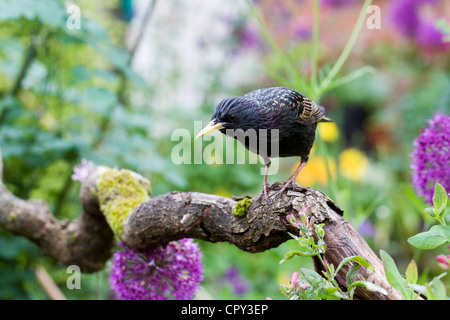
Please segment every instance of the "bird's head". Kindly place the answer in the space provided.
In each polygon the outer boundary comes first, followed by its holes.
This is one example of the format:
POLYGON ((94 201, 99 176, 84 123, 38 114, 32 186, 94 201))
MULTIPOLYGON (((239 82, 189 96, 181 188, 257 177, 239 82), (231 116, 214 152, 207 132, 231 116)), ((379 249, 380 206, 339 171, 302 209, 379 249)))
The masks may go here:
POLYGON ((259 111, 256 105, 248 99, 240 97, 230 97, 221 101, 217 106, 214 113, 211 118, 211 122, 200 131, 196 137, 196 139, 214 130, 219 130, 223 133, 225 133, 227 129, 243 129, 244 131, 248 129, 257 129, 259 116, 259 111))

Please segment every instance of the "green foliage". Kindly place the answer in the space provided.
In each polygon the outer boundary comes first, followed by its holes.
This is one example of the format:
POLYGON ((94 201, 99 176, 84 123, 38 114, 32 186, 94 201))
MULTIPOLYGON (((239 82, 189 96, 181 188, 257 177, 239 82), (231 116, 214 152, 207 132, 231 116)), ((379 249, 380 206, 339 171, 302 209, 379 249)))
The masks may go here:
POLYGON ((317 244, 313 237, 309 235, 305 237, 300 237, 290 234, 298 243, 299 249, 290 251, 285 254, 285 258, 279 262, 283 263, 286 261, 291 259, 295 256, 312 257, 321 254, 325 253, 326 247, 324 240, 323 241, 324 233, 323 228, 324 224, 314 224, 315 233, 318 235, 318 239, 317 244))
POLYGON ((382 249, 380 253, 385 269, 386 275, 389 282, 393 287, 400 291, 404 299, 411 300, 418 300, 421 294, 429 300, 448 300, 445 284, 440 280, 447 274, 445 273, 435 277, 429 282, 423 285, 417 284, 418 276, 417 266, 414 261, 411 261, 406 270, 406 277, 403 278, 391 256, 382 249))
MULTIPOLYGON (((443 300, 448 299, 445 285, 441 280, 446 274, 446 272, 434 277, 431 281, 422 285, 417 284, 418 278, 418 272, 416 263, 412 259, 407 268, 405 274, 405 278, 402 277, 392 257, 382 249, 380 253, 385 269, 387 278, 391 285, 402 293, 404 299, 418 299, 420 293, 429 300, 443 300)), ((431 250, 450 242, 450 230, 445 223, 445 215, 448 197, 446 190, 441 185, 437 183, 434 190, 433 203, 434 207, 425 209, 426 212, 442 224, 434 225, 427 231, 415 235, 409 238, 408 242, 415 247, 422 250, 431 250)))
POLYGON ((419 249, 424 250, 429 250, 434 249, 446 243, 450 243, 450 227, 446 225, 445 219, 445 215, 448 210, 449 205, 448 202, 448 196, 447 192, 442 185, 436 182, 433 198, 432 197, 433 207, 426 208, 425 212, 438 221, 442 225, 434 225, 427 231, 416 234, 408 239, 409 243, 419 249))
POLYGON ((362 6, 356 23, 346 45, 338 59, 331 67, 325 66, 322 70, 318 70, 317 64, 318 59, 319 33, 318 27, 319 23, 319 0, 314 0, 313 21, 313 33, 312 37, 310 62, 311 66, 311 75, 309 77, 296 71, 298 68, 294 65, 290 59, 277 44, 268 31, 262 20, 259 16, 250 0, 247 0, 247 4, 258 23, 263 36, 273 51, 279 63, 279 69, 266 70, 269 75, 284 85, 304 92, 307 96, 316 101, 320 101, 325 92, 355 80, 356 79, 367 73, 371 73, 375 70, 367 65, 344 76, 337 77, 339 73, 355 45, 357 38, 364 23, 367 9, 373 0, 365 0, 362 6))
MULTIPOLYGON (((4 165, 4 182, 9 190, 24 199, 33 198, 45 200, 58 218, 76 218, 81 210, 79 202, 79 184, 72 182, 72 168, 83 158, 94 161, 97 165, 123 166, 146 175, 154 173, 165 175, 155 143, 147 134, 152 125, 152 115, 146 110, 131 106, 129 93, 142 91, 146 87, 144 80, 130 67, 131 56, 123 47, 122 37, 125 32, 125 24, 110 14, 117 4, 116 0, 98 3, 83 0, 76 3, 82 8, 81 29, 70 29, 65 25, 68 18, 64 1, 56 0, 36 1, 32 0, 0 1, 0 144, 4 165)), ((34 245, 33 254, 23 249, 23 242, 10 241, 10 247, 0 250, 21 258, 25 265, 17 268, 16 260, 0 257, 1 282, 11 284, 1 287, 0 298, 46 299, 45 295, 34 277, 33 264, 43 262, 34 245)), ((69 290, 65 293, 70 297, 87 296, 85 292, 96 292, 97 281, 87 280, 84 294, 69 290)), ((45 262, 53 277, 62 268, 54 266, 54 262, 45 262)), ((0 241, 9 241, 10 235, 0 230, 0 241)), ((65 279, 59 287, 65 288, 65 279)), ((68 277, 64 270, 62 279, 68 277)))
POLYGON ((446 212, 448 205, 448 195, 446 191, 442 185, 438 183, 436 183, 434 192, 432 200, 433 202, 434 207, 432 208, 426 208, 425 211, 443 225, 445 226, 445 220, 444 216, 446 212))
MULTIPOLYGON (((251 3, 247 1, 260 27, 261 33, 273 52, 266 65, 266 73, 279 84, 295 88, 317 101, 328 98, 327 102, 339 101, 332 117, 341 128, 352 114, 345 114, 346 108, 352 106, 362 107, 371 117, 364 124, 386 126, 394 128, 389 132, 396 151, 391 151, 383 145, 372 152, 370 170, 362 182, 345 181, 339 173, 333 178, 330 161, 336 159, 344 146, 351 145, 367 150, 367 142, 353 139, 344 143, 341 139, 333 143, 325 143, 318 134, 316 141, 318 154, 324 159, 328 180, 326 185, 319 185, 346 211, 346 219, 355 225, 365 222, 375 227, 376 235, 367 237, 368 242, 382 248, 388 246, 394 250, 398 261, 410 259, 411 253, 418 257, 419 251, 413 252, 408 243, 420 249, 442 248, 448 241, 448 232, 445 221, 447 194, 437 186, 439 193, 435 196, 433 208, 427 208, 426 212, 442 225, 433 227, 429 230, 411 237, 421 227, 423 202, 410 187, 408 165, 412 142, 424 125, 424 119, 429 119, 436 110, 449 113, 448 72, 441 72, 441 68, 429 64, 430 60, 423 63, 417 49, 411 47, 403 51, 412 50, 412 56, 407 59, 388 47, 376 47, 376 54, 368 59, 361 59, 363 63, 381 57, 388 59, 385 64, 378 64, 376 75, 375 69, 367 65, 358 68, 343 75, 338 75, 345 63, 355 65, 347 58, 355 45, 356 38, 361 28, 369 1, 364 2, 352 33, 341 54, 334 64, 324 60, 320 67, 318 18, 320 11, 319 1, 314 1, 313 10, 313 25, 311 38, 299 44, 291 51, 287 48, 280 48, 251 3), (392 92, 388 85, 393 85, 398 74, 406 71, 413 79, 407 92, 392 92), (309 72, 299 72, 305 65, 310 67, 309 72), (421 80, 425 71, 428 77, 425 83, 421 80), (383 72, 388 72, 390 78, 384 77, 383 72), (390 99, 397 101, 391 104, 390 99)), ((294 256, 314 254, 311 245, 302 239, 302 250, 294 250, 287 253, 285 259, 289 260, 294 256)), ((421 254, 420 266, 428 272, 435 268, 429 254, 421 254)), ((436 23, 445 31, 449 28, 441 21, 436 23)), ((358 119, 352 125, 358 126, 358 119)))
POLYGON ((406 280, 403 278, 398 270, 392 257, 383 250, 380 250, 381 259, 382 259, 385 269, 387 279, 392 286, 401 292, 403 296, 408 296, 414 292, 409 288, 407 292, 406 280))
POLYGON ((430 228, 430 230, 423 232, 409 238, 408 241, 409 243, 419 249, 424 250, 429 250, 434 249, 446 243, 450 242, 450 229, 441 225, 435 225, 430 228))
MULTIPOLYGON (((333 142, 325 142, 318 133, 316 155, 327 158, 327 184, 310 184, 328 194, 345 212, 345 218, 363 234, 361 226, 367 223, 373 227, 372 233, 364 234, 369 245, 377 251, 382 248, 391 253, 399 269, 405 271, 406 286, 430 298, 446 298, 441 289, 449 284, 434 257, 447 248, 448 232, 441 222, 435 227, 437 213, 446 221, 438 201, 423 213, 424 204, 411 187, 408 155, 414 138, 435 111, 450 112, 450 84, 447 63, 432 53, 423 54, 409 40, 388 42, 377 37, 387 29, 367 31, 362 23, 368 1, 357 3, 359 14, 354 16, 355 28, 348 33, 327 28, 329 21, 317 22, 330 18, 343 19, 341 13, 352 10, 333 9, 331 16, 314 1, 313 11, 306 13, 314 18, 310 38, 285 41, 272 35, 272 31, 294 27, 293 23, 274 24, 260 11, 262 0, 243 17, 251 22, 255 18, 271 51, 258 50, 256 61, 261 63, 269 78, 259 79, 257 75, 248 75, 254 80, 241 87, 224 74, 235 57, 232 53, 218 68, 206 66, 207 77, 199 79, 193 71, 192 80, 211 84, 200 101, 198 110, 187 110, 181 105, 174 110, 153 101, 154 93, 160 91, 160 82, 173 92, 180 73, 179 62, 168 53, 161 62, 172 65, 173 73, 148 86, 130 67, 131 56, 123 46, 126 24, 117 17, 118 0, 76 2, 82 8, 81 29, 69 30, 66 26, 67 15, 64 0, 0 0, 0 142, 4 163, 4 184, 19 197, 44 199, 59 219, 74 219, 80 214, 79 183, 71 181, 72 169, 83 157, 100 165, 129 169, 151 178, 154 195, 174 190, 206 192, 226 196, 258 195, 261 190, 260 164, 176 165, 170 162, 171 137, 158 129, 167 124, 172 128, 192 128, 192 121, 209 118, 219 96, 240 94, 259 87, 274 85, 290 86, 323 103, 339 128, 339 138, 333 142), (333 178, 330 162, 335 160, 338 166, 340 152, 349 145, 365 151, 371 166, 361 181, 348 180, 339 173, 333 178), (363 121, 364 131, 347 137, 349 105, 362 107, 369 115, 363 121), (342 40, 336 46, 328 43, 330 37, 342 40), (364 41, 356 41, 360 30, 364 30, 364 41), (417 263, 409 263, 412 255, 417 263)), ((201 243, 205 262, 205 278, 200 296, 218 299, 263 299, 267 296, 277 299, 283 297, 276 289, 279 284, 286 285, 292 269, 299 270, 300 285, 286 294, 303 299, 343 298, 332 282, 336 270, 327 269, 327 276, 314 273, 309 255, 325 250, 321 245, 299 237, 264 253, 250 254, 225 243, 201 243), (229 267, 237 267, 252 289, 243 294, 235 294, 223 275, 229 267), (286 252, 296 252, 280 266, 286 252)), ((108 268, 94 275, 82 275, 82 290, 67 290, 65 283, 67 276, 66 269, 45 258, 34 244, 0 230, 0 284, 0 299, 48 299, 34 276, 34 266, 43 264, 69 299, 104 299, 109 297, 108 268)), ((273 182, 286 179, 296 159, 281 159, 279 174, 269 177, 273 182)), ((347 282, 350 289, 346 294, 350 299, 356 286, 371 287, 352 278, 360 264, 352 260, 347 282)), ((229 51, 235 36, 221 43, 220 51, 229 51)), ((276 3, 276 10, 270 11, 270 18, 286 8, 284 3, 276 3)), ((289 10, 296 22, 303 23, 291 9, 299 8, 290 5, 289 10)), ((448 31, 448 23, 437 22, 441 29, 448 31)), ((158 29, 155 36, 169 37, 158 29)))
POLYGON ((327 281, 320 275, 313 270, 301 268, 300 271, 301 278, 299 279, 299 283, 291 286, 283 285, 280 286, 280 290, 282 294, 288 297, 292 300, 337 300, 340 298, 338 293, 338 289, 331 283, 327 281))
POLYGON ((365 287, 367 290, 376 291, 386 295, 388 293, 382 288, 369 282, 353 279, 360 265, 373 271, 375 269, 363 258, 359 256, 351 256, 343 259, 335 269, 334 265, 328 263, 322 258, 322 254, 326 252, 326 247, 324 239, 325 235, 323 228, 323 224, 315 224, 313 215, 310 216, 310 208, 306 208, 297 214, 291 214, 287 216, 288 222, 299 230, 299 236, 291 235, 297 242, 300 249, 287 252, 284 259, 280 261, 280 264, 285 262, 291 259, 295 256, 312 257, 316 257, 326 269, 321 275, 312 270, 301 268, 300 271, 301 278, 297 279, 298 273, 294 273, 290 286, 281 284, 280 289, 283 294, 293 300, 332 300, 339 299, 352 300, 356 287, 365 287), (336 279, 339 271, 346 265, 351 265, 350 269, 347 273, 346 280, 349 289, 345 293, 340 287, 336 279))

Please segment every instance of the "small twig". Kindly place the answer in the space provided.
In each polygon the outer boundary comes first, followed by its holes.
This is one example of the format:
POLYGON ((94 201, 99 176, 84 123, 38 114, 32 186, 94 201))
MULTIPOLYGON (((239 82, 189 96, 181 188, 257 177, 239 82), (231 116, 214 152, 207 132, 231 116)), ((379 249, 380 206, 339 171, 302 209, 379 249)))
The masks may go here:
MULTIPOLYGON (((24 60, 17 76, 9 93, 9 95, 13 96, 17 96, 21 88, 21 84, 27 73, 32 63, 36 57, 37 53, 35 45, 32 41, 25 55, 24 60)), ((11 109, 11 106, 5 106, 0 115, 0 127, 1 127, 6 118, 7 115, 11 109)))
POLYGON ((42 267, 38 266, 35 270, 35 272, 37 279, 41 286, 48 295, 52 300, 66 300, 66 298, 47 271, 42 267))
POLYGON ((151 16, 154 11, 155 6, 157 2, 157 0, 153 0, 148 4, 139 30, 138 35, 131 48, 130 51, 129 63, 131 64, 133 58, 138 47, 141 42, 147 26, 151 16))
MULTIPOLYGON (((49 34, 49 31, 41 26, 39 26, 31 36, 31 42, 24 56, 23 62, 11 88, 7 94, 14 97, 18 95, 22 87, 22 82, 26 76, 32 64, 37 56, 37 48, 45 42, 49 34)), ((0 114, 0 128, 5 120, 7 115, 11 109, 11 107, 6 105, 0 114)))

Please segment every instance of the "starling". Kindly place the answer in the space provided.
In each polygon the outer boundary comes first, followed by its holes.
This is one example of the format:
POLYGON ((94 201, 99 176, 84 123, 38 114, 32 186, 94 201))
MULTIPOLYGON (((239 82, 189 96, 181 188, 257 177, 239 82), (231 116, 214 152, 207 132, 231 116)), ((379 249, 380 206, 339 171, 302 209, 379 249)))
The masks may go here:
POLYGON ((265 172, 262 195, 267 199, 267 192, 268 188, 267 175, 271 162, 270 157, 284 157, 299 156, 301 160, 299 165, 293 174, 285 183, 279 194, 292 184, 302 169, 306 165, 315 137, 315 130, 318 122, 327 122, 332 121, 325 116, 325 109, 293 89, 281 87, 259 89, 238 97, 230 97, 221 101, 217 106, 209 124, 197 134, 197 138, 217 129, 243 143, 246 148, 262 156, 265 162, 265 172), (239 140, 236 131, 246 132, 253 129, 257 136, 256 144, 251 142, 247 135, 239 140), (273 150, 272 146, 277 146, 277 150, 273 150), (263 137, 262 132, 267 134, 263 137), (262 142, 266 143, 264 148, 262 142))

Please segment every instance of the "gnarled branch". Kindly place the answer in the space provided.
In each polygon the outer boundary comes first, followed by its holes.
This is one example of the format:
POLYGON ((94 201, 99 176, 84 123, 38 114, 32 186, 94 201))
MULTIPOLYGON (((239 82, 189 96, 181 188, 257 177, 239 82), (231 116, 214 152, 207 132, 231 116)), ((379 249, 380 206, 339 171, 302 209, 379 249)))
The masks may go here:
POLYGON ((111 255, 111 249, 114 243, 113 234, 100 210, 96 196, 95 198, 96 181, 99 175, 105 168, 96 167, 82 186, 80 195, 83 211, 79 218, 72 221, 56 219, 44 201, 38 200, 23 200, 15 196, 7 190, 5 186, 0 182, 0 226, 13 233, 25 237, 34 242, 42 249, 45 254, 55 258, 57 262, 63 265, 78 265, 83 272, 94 272, 102 269, 111 255))
MULTIPOLYGON (((269 201, 255 199, 244 216, 236 216, 231 213, 236 201, 228 198, 195 192, 171 192, 151 199, 142 203, 128 216, 123 225, 122 239, 129 247, 138 249, 158 245, 186 237, 202 239, 210 242, 227 241, 246 251, 259 252, 275 247, 291 238, 287 232, 297 232, 286 220, 286 215, 299 211, 304 207, 310 206, 316 222, 324 223, 326 250, 323 258, 336 267, 346 257, 358 255, 367 260, 374 268, 375 272, 361 266, 357 272, 356 279, 375 283, 388 291, 388 296, 361 288, 357 288, 355 296, 361 299, 401 299, 401 294, 388 284, 382 263, 358 233, 342 216, 342 211, 325 195, 318 190, 295 186, 279 197, 276 194, 278 187, 273 185, 269 194, 269 201)), ((0 184, 0 225, 10 231, 34 241, 48 254, 64 265, 77 264, 84 272, 92 272, 102 269, 106 261, 110 258, 113 241, 113 234, 100 209, 97 193, 97 182, 106 167, 95 167, 82 185, 80 196, 83 211, 80 217, 71 222, 57 220, 42 201, 20 199, 11 194, 4 186, 0 184)), ((341 286, 346 288, 345 279, 351 265, 340 269, 338 280, 341 286)))

